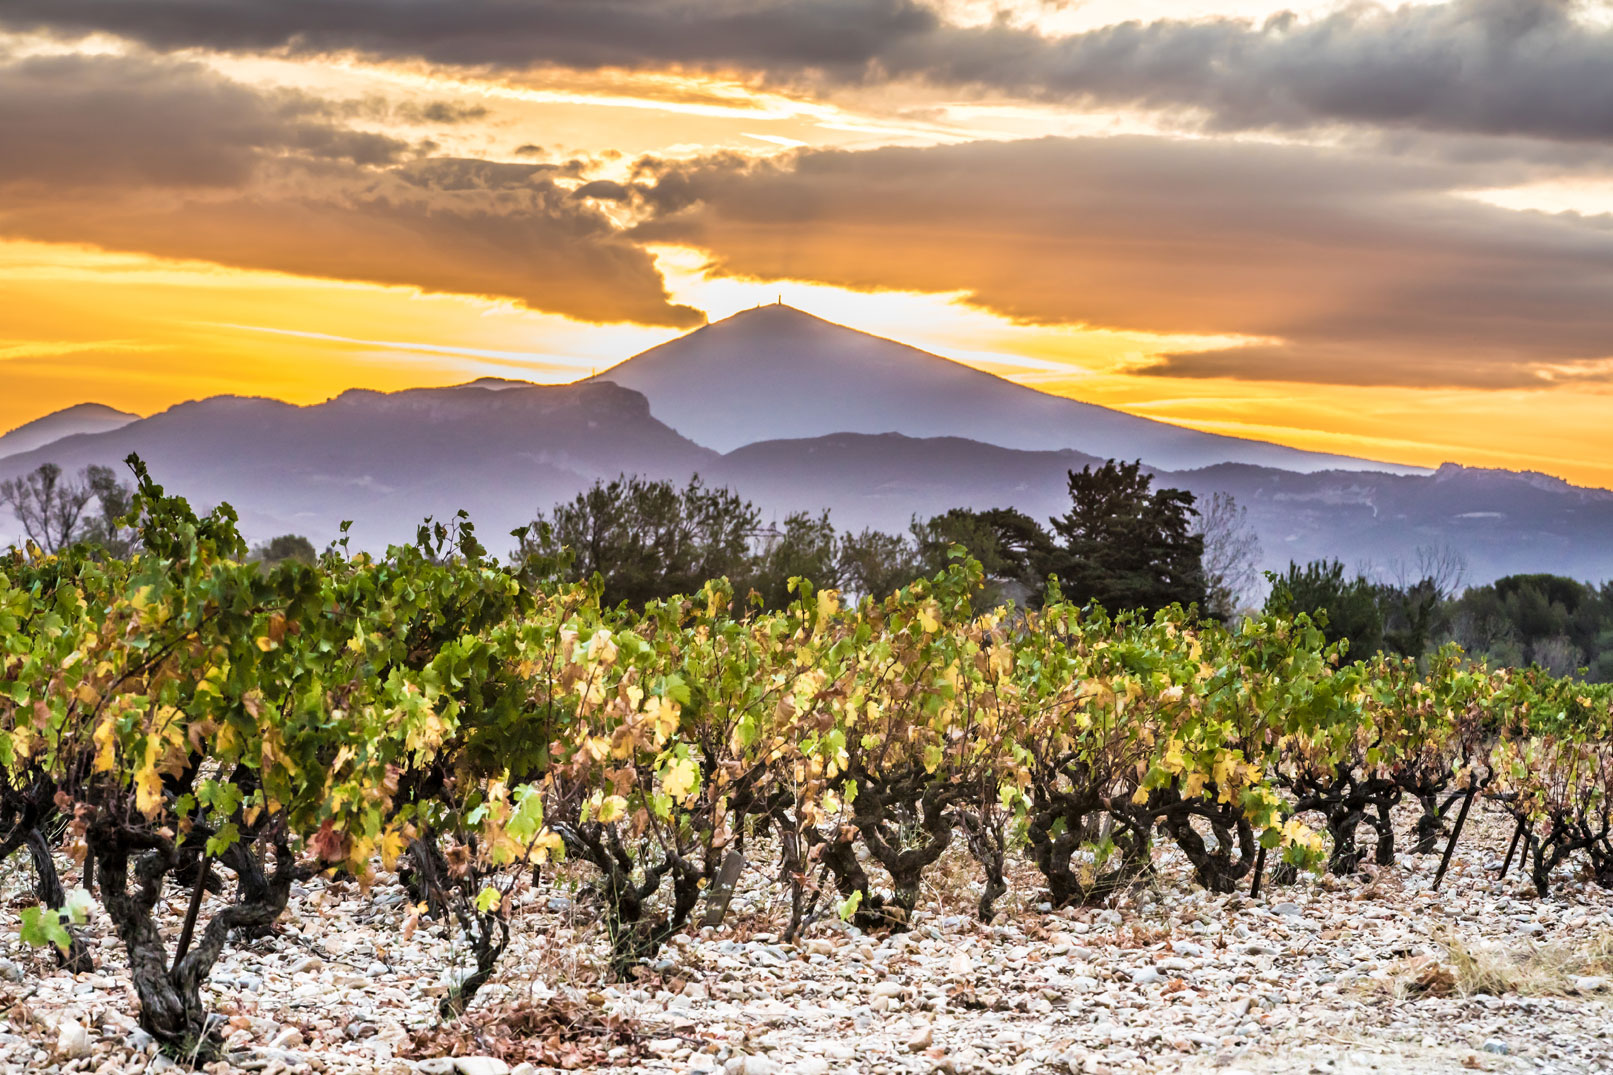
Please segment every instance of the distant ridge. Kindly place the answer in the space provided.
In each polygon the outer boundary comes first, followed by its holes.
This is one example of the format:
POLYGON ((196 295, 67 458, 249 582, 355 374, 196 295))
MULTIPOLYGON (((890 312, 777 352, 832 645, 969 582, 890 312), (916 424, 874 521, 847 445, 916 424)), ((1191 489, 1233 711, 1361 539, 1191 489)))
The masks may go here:
POLYGON ((22 425, 0 436, 0 458, 29 451, 72 435, 101 433, 116 429, 139 419, 139 415, 118 410, 99 403, 87 402, 71 406, 22 425))
MULTIPOLYGON (((226 499, 239 510, 244 531, 255 539, 296 531, 324 543, 343 519, 352 519, 355 545, 380 550, 389 543, 411 541, 421 517, 467 509, 495 552, 507 552, 507 531, 599 479, 627 472, 682 478, 713 463, 717 454, 691 443, 654 419, 643 396, 610 383, 553 386, 523 385, 496 391, 465 386, 384 392, 354 388, 324 403, 304 407, 264 398, 221 396, 186 403, 102 434, 74 436, 0 461, 0 480, 53 461, 71 472, 93 463, 121 467, 129 452, 139 452, 160 484, 206 508, 226 499)), ((0 549, 15 535, 14 522, 7 513, 0 517, 0 549)))
MULTIPOLYGON (((1484 583, 1506 574, 1546 571, 1599 582, 1613 578, 1613 491, 1577 486, 1536 474, 1446 464, 1436 475, 1402 475, 1334 470, 1306 473, 1229 462, 1187 471, 1155 471, 1158 485, 1186 489, 1203 499, 1216 492, 1232 493, 1260 537, 1263 569, 1281 570, 1290 560, 1341 559, 1348 568, 1414 562, 1419 548, 1448 546, 1466 557, 1468 583, 1484 583)), ((1068 509, 1065 474, 1095 460, 1074 451, 1028 452, 959 439, 841 433, 819 438, 755 443, 725 455, 706 477, 741 490, 774 518, 788 511, 829 509, 840 528, 903 530, 913 514, 923 518, 956 505, 1017 508, 1044 522, 1068 509)))
POLYGON ((1009 448, 1037 451, 1073 450, 1100 457, 1139 458, 1149 465, 1176 470, 1233 461, 1305 472, 1334 469, 1426 474, 1418 468, 1299 450, 1263 442, 1201 432, 1042 392, 946 358, 825 320, 781 303, 746 310, 645 351, 591 378, 616 383, 645 394, 656 417, 697 443, 725 452, 762 440, 810 438, 835 433, 899 433, 914 437, 961 437, 1009 448))
MULTIPOLYGON (((0 448, 34 445, 0 457, 0 480, 53 461, 71 472, 92 463, 116 466, 137 451, 163 485, 205 508, 228 499, 252 541, 292 531, 324 544, 351 518, 353 546, 373 550, 412 539, 420 519, 468 510, 491 550, 508 552, 507 532, 598 481, 629 472, 682 483, 697 472, 708 484, 732 487, 776 522, 791 511, 829 509, 837 529, 904 531, 911 520, 956 507, 1016 507, 1043 521, 1067 508, 1066 473, 1106 458, 1142 458, 1164 486, 1235 495, 1260 537, 1265 568, 1327 557, 1355 566, 1412 561, 1420 547, 1447 546, 1467 556, 1471 584, 1519 572, 1550 571, 1596 581, 1613 579, 1613 491, 1579 487, 1548 475, 1445 464, 1432 473, 1206 434, 1035 391, 944 358, 777 305, 750 310, 649 350, 598 377, 555 387, 491 375, 453 386, 387 392, 355 388, 312 407, 233 395, 188 402, 141 420, 95 403, 69 408, 0 437, 0 448)), ((0 549, 18 536, 14 518, 0 511, 0 549)))
MULTIPOLYGON (((190 402, 102 433, 78 433, 26 453, 0 458, 0 480, 52 461, 72 471, 94 462, 118 467, 129 452, 138 451, 164 486, 205 508, 226 499, 239 510, 244 533, 254 541, 293 531, 323 544, 350 518, 354 547, 375 550, 412 539, 421 518, 468 510, 491 550, 509 552, 508 532, 596 481, 629 472, 684 483, 693 473, 751 499, 772 522, 792 511, 829 509, 838 529, 904 531, 910 520, 955 507, 1016 507, 1041 520, 1066 509, 1065 474, 1100 458, 1070 449, 1027 451, 954 436, 929 438, 851 432, 753 443, 722 455, 696 444, 657 419, 644 395, 616 384, 583 382, 565 386, 477 384, 387 393, 354 389, 322 404, 300 407, 268 399, 225 396, 190 402)), ((1579 487, 1541 475, 1447 465, 1431 476, 1336 470, 1305 473, 1244 463, 1222 463, 1184 471, 1156 470, 1162 486, 1233 493, 1259 534, 1266 568, 1327 556, 1350 566, 1411 561, 1419 547, 1447 545, 1468 556, 1468 582, 1482 583, 1511 572, 1550 571, 1598 581, 1613 577, 1613 492, 1579 487)), ((18 536, 14 518, 0 512, 0 549, 18 536)))

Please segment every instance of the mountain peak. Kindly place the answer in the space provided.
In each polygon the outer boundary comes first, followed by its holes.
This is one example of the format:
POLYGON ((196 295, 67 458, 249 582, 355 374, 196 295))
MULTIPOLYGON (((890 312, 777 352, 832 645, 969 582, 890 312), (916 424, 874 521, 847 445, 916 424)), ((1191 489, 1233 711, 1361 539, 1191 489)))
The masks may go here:
POLYGON ((795 320, 833 324, 825 319, 793 306, 784 303, 780 301, 762 304, 740 310, 727 317, 711 323, 710 327, 743 321, 752 321, 762 318, 770 318, 779 322, 795 320))
MULTIPOLYGON (((860 338, 881 340, 885 339, 862 330, 838 323, 781 302, 775 302, 744 309, 711 323, 677 340, 700 340, 707 343, 713 338, 729 338, 739 335, 752 336, 751 345, 774 347, 793 340, 815 339, 822 343, 838 336, 848 341, 860 338)), ((930 358, 937 357, 910 347, 914 354, 930 358)), ((905 346, 886 340, 894 346, 905 346)), ((660 349, 652 348, 647 354, 660 349)))
POLYGON ((73 405, 21 425, 0 436, 0 456, 20 454, 75 434, 105 432, 138 420, 139 415, 119 410, 101 403, 86 402, 73 405))
POLYGON ((749 308, 637 355, 595 377, 644 393, 656 418, 698 443, 725 453, 758 441, 813 438, 834 433, 900 433, 921 438, 954 436, 1013 449, 1045 451, 1073 450, 1102 458, 1137 458, 1163 469, 1186 469, 1224 462, 1240 462, 1303 471, 1372 469, 1405 473, 1411 468, 1302 451, 1262 442, 1209 434, 1042 392, 959 362, 828 320, 780 302, 749 308))

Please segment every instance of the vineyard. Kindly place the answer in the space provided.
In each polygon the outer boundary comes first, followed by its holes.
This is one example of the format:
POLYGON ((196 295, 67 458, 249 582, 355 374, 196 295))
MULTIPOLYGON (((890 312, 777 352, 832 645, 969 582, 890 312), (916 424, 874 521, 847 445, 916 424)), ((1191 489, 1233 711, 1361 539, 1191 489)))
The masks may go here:
POLYGON ((1571 877, 1613 886, 1613 689, 1523 670, 1485 668, 1451 648, 1419 663, 1340 653, 1305 616, 1252 618, 1233 631, 1170 610, 1147 620, 1072 606, 1053 589, 1037 612, 975 609, 980 567, 960 553, 947 571, 856 607, 803 581, 787 609, 760 612, 722 582, 640 609, 604 607, 589 586, 553 586, 531 566, 489 558, 465 519, 423 527, 418 544, 375 557, 335 547, 314 564, 252 565, 227 507, 202 518, 140 474, 141 553, 128 560, 16 551, 0 568, 0 857, 30 861, 36 899, 17 913, 20 936, 75 972, 97 969, 84 920, 91 899, 117 931, 142 1028, 176 1058, 221 1056, 222 1020, 208 1005, 208 975, 226 951, 278 928, 295 887, 321 874, 366 891, 384 874, 406 888, 411 919, 442 923, 463 942, 471 966, 439 1000, 443 1019, 462 1015, 501 972, 519 892, 559 868, 579 872, 607 943, 609 973, 630 982, 703 921, 718 928, 739 866, 781 879, 790 902, 779 940, 796 943, 818 922, 848 922, 869 935, 900 936, 921 918, 938 873, 967 858, 980 881, 973 913, 989 923, 1016 885, 1050 909, 1099 906, 1153 878, 1163 849, 1175 852, 1208 894, 1255 893, 1319 872, 1344 881, 1407 850, 1451 856, 1472 813, 1502 811, 1511 834, 1504 870, 1523 872, 1540 898, 1571 877), (186 910, 176 923, 162 910, 177 893, 186 910))

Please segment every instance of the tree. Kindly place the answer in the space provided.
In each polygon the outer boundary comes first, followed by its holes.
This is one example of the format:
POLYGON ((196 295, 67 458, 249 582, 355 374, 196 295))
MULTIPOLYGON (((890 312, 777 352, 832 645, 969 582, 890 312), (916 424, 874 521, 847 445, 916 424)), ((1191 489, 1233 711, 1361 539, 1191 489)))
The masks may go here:
POLYGON ((790 604, 794 597, 788 586, 792 578, 805 577, 817 588, 837 588, 841 581, 834 529, 826 509, 817 517, 805 512, 793 513, 785 518, 782 528, 767 536, 756 560, 751 587, 766 609, 780 609, 790 604))
POLYGON ((317 552, 310 540, 301 535, 285 534, 276 537, 253 547, 248 559, 262 563, 266 567, 273 567, 285 561, 296 561, 307 564, 314 564, 318 558, 317 552))
POLYGON ((9 506, 23 527, 25 536, 47 553, 59 553, 74 543, 85 542, 99 547, 113 558, 126 558, 137 545, 136 532, 129 519, 134 489, 119 482, 112 468, 94 464, 81 470, 76 480, 65 477, 58 464, 46 463, 21 477, 0 482, 0 503, 9 506))
POLYGON ((913 543, 903 536, 870 529, 866 529, 856 535, 848 533, 840 536, 836 553, 837 573, 845 589, 853 595, 882 598, 911 582, 924 573, 913 543))
POLYGON ((1215 492, 1200 513, 1195 530, 1204 540, 1203 561, 1207 593, 1206 612, 1227 624, 1253 596, 1260 579, 1258 567, 1261 551, 1259 539, 1247 517, 1247 512, 1229 493, 1215 492))
POLYGON ((1011 600, 1023 605, 1040 605, 1045 587, 1048 562, 1055 549, 1051 537, 1030 516, 1009 507, 979 511, 957 507, 923 522, 915 519, 910 527, 922 574, 933 575, 946 569, 953 546, 961 546, 981 564, 986 586, 975 605, 989 607, 1011 600))
POLYGON ((108 556, 115 559, 127 559, 139 546, 138 521, 132 513, 134 490, 132 486, 119 482, 111 467, 92 465, 83 472, 85 482, 90 487, 97 510, 82 519, 76 539, 98 547, 108 556))
POLYGON ((1108 610, 1141 609, 1151 613, 1173 604, 1205 606, 1207 593, 1203 561, 1204 537, 1193 531, 1194 497, 1190 492, 1174 489, 1152 490, 1152 476, 1142 473, 1140 461, 1125 463, 1110 460, 1097 469, 1088 466, 1067 474, 1071 511, 1052 520, 1053 532, 1063 542, 1049 558, 1052 572, 1058 574, 1063 592, 1075 602, 1095 601, 1108 610))
POLYGON ((1580 666, 1588 666, 1587 678, 1592 682, 1613 682, 1613 583, 1598 588, 1567 577, 1544 574, 1506 576, 1489 585, 1472 587, 1440 609, 1449 636, 1475 656, 1487 658, 1492 664, 1510 666, 1537 664, 1557 674, 1573 674, 1580 666))
POLYGON ((86 479, 76 482, 64 478, 61 467, 53 463, 46 463, 20 478, 0 482, 0 502, 10 507, 23 528, 25 536, 47 553, 55 553, 72 544, 82 515, 95 494, 86 479))
POLYGON ((1346 641, 1349 658, 1364 658, 1377 652, 1383 647, 1384 623, 1377 587, 1363 575, 1347 580, 1341 561, 1311 561, 1303 567, 1291 561, 1284 575, 1267 574, 1273 588, 1266 604, 1267 611, 1279 614, 1305 613, 1326 621, 1321 625, 1328 642, 1346 641))
POLYGON ((1387 650, 1417 659, 1427 653, 1437 637, 1448 634, 1450 622, 1450 598, 1461 586, 1467 567, 1465 557, 1449 546, 1423 546, 1418 548, 1414 563, 1397 562, 1392 565, 1394 583, 1379 585, 1379 602, 1384 624, 1384 642, 1387 650))
POLYGON ((754 506, 729 489, 708 489, 696 475, 681 491, 670 482, 623 475, 608 482, 598 481, 570 502, 555 506, 547 518, 541 514, 525 531, 517 555, 523 559, 540 558, 560 566, 561 576, 574 581, 600 576, 604 601, 611 606, 625 601, 637 607, 650 600, 693 592, 710 579, 725 577, 741 584, 751 572, 750 539, 758 528, 760 515, 754 506))

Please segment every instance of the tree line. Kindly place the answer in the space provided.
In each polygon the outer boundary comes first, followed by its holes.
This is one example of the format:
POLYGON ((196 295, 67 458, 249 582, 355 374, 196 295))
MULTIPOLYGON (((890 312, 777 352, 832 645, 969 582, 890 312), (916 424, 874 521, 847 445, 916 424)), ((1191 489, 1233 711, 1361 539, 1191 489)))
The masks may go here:
MULTIPOLYGON (((683 486, 630 474, 599 482, 518 530, 516 555, 534 573, 570 583, 598 578, 604 603, 638 606, 696 590, 707 580, 726 577, 756 608, 781 609, 791 602, 790 579, 807 578, 817 587, 880 598, 945 568, 951 547, 961 546, 983 565, 984 586, 975 603, 983 610, 1011 600, 1020 608, 1040 608, 1052 577, 1070 601, 1152 613, 1177 603, 1229 624, 1261 605, 1260 545, 1243 508, 1223 492, 1202 501, 1186 490, 1156 487, 1139 462, 1110 461, 1067 473, 1068 511, 1043 524, 1014 508, 957 508, 911 522, 906 532, 836 530, 829 512, 797 512, 767 524, 760 509, 731 489, 707 486, 697 475, 683 486)), ((1551 574, 1514 575, 1480 586, 1463 587, 1465 563, 1452 549, 1423 549, 1412 564, 1348 572, 1338 560, 1316 560, 1267 575, 1263 611, 1317 614, 1330 642, 1343 640, 1354 657, 1383 653, 1421 659, 1448 641, 1493 664, 1518 667, 1536 664, 1555 675, 1583 674, 1590 682, 1613 682, 1613 582, 1595 585, 1551 574)), ((134 491, 107 466, 89 466, 74 477, 47 463, 22 477, 0 482, 0 505, 11 509, 27 539, 49 553, 83 542, 119 559, 137 550, 139 532, 125 519, 134 491)), ((313 564, 319 552, 307 537, 286 533, 251 547, 248 557, 269 567, 289 559, 313 564)))
POLYGON ((925 519, 915 517, 906 533, 836 531, 828 513, 794 512, 776 524, 764 526, 760 509, 731 490, 707 487, 698 476, 684 486, 627 475, 601 482, 539 517, 520 533, 519 558, 570 582, 599 578, 605 603, 641 604, 694 590, 711 578, 726 578, 760 608, 777 609, 790 603, 789 579, 807 578, 817 587, 879 598, 946 567, 952 546, 962 546, 983 565, 985 580, 982 609, 1012 598, 1020 607, 1039 607, 1053 576, 1069 599, 1151 612, 1177 604, 1230 615, 1239 578, 1253 575, 1254 538, 1240 514, 1216 518, 1230 525, 1206 533, 1191 492, 1156 488, 1139 463, 1111 461, 1068 473, 1069 510, 1044 526, 1016 508, 955 508, 925 519), (1229 545, 1223 530, 1242 542, 1242 555, 1211 558, 1216 572, 1207 571, 1207 547, 1222 555, 1229 545))
POLYGON ((1267 611, 1318 613, 1329 641, 1344 641, 1353 656, 1381 652, 1420 659, 1447 643, 1456 642, 1472 657, 1500 667, 1538 666, 1553 676, 1579 676, 1591 682, 1613 682, 1613 580, 1598 586, 1557 575, 1539 573, 1507 576, 1485 585, 1461 586, 1461 559, 1447 551, 1436 554, 1425 550, 1411 574, 1399 568, 1397 581, 1383 581, 1365 569, 1350 575, 1338 560, 1293 564, 1282 575, 1273 575, 1267 611))

